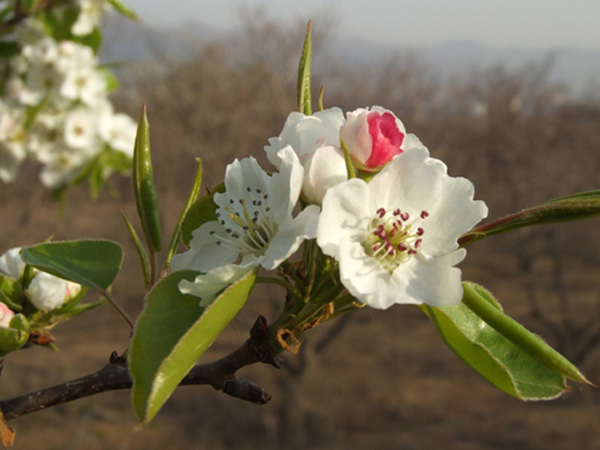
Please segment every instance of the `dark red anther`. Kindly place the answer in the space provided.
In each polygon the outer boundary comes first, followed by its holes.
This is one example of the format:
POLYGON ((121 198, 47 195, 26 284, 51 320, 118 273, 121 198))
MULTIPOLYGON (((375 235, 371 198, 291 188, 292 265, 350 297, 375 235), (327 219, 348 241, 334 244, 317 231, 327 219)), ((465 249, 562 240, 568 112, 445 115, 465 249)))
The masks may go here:
POLYGON ((404 243, 400 243, 397 245, 397 249, 401 252, 406 251, 407 249, 406 245, 402 244, 404 243))
POLYGON ((415 242, 414 247, 415 249, 419 247, 422 242, 422 239, 417 239, 415 242))
POLYGON ((399 208, 397 209, 393 212, 393 215, 397 216, 401 214, 401 210, 399 208))
POLYGON ((412 255, 418 253, 413 249, 409 249, 408 252, 409 255, 412 255))
POLYGON ((422 236, 424 233, 424 229, 420 227, 419 227, 416 232, 417 236, 422 236))
POLYGON ((429 213, 426 211, 422 211, 420 215, 421 218, 424 219, 429 216, 429 213))
POLYGON ((376 213, 380 217, 378 218, 382 218, 384 217, 386 212, 384 208, 379 208, 376 213))
POLYGON ((409 218, 410 217, 408 213, 406 212, 402 213, 401 212, 400 216, 403 221, 407 221, 409 218))

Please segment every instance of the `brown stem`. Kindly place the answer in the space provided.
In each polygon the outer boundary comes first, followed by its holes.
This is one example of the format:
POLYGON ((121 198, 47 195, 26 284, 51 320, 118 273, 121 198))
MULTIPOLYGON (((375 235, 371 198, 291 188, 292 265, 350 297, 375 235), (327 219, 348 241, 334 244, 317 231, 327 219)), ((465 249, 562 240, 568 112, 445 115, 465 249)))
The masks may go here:
MULTIPOLYGON (((270 395, 261 388, 250 382, 236 378, 235 373, 243 367, 259 362, 272 365, 277 368, 281 366, 281 360, 270 349, 267 344, 267 325, 264 317, 259 317, 250 332, 251 336, 243 345, 230 354, 214 362, 195 366, 181 382, 179 386, 190 385, 210 385, 214 388, 234 397, 258 404, 265 404, 271 399, 270 395)), ((126 365, 126 360, 115 353, 111 356, 109 364, 97 372, 65 383, 11 399, 0 401, 0 410, 6 421, 57 405, 93 395, 114 390, 127 389, 132 388, 132 380, 126 365)))

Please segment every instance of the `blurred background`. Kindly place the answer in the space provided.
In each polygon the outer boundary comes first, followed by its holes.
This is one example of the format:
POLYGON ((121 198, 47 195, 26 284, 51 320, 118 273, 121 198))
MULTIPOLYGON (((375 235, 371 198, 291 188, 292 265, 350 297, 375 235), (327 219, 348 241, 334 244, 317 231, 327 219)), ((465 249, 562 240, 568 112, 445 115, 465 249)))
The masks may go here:
MULTIPOLYGON (((137 117, 143 103, 147 104, 159 205, 166 234, 173 229, 192 183, 195 157, 203 158, 206 186, 221 182, 227 163, 251 154, 268 168, 262 149, 269 137, 278 135, 289 112, 294 110, 297 65, 308 18, 313 20, 313 98, 325 84, 324 107, 339 106, 345 111, 378 104, 394 111, 454 176, 466 176, 476 185, 476 198, 487 201, 492 219, 558 196, 599 188, 600 149, 600 31, 592 21, 600 12, 596 3, 579 1, 468 2, 418 2, 316 1, 264 3, 224 1, 218 10, 206 2, 153 2, 128 1, 143 19, 138 24, 107 16, 102 60, 128 63, 116 66, 122 86, 113 99, 117 108, 137 117)), ((575 385, 562 399, 545 403, 523 403, 499 392, 470 369, 444 345, 428 319, 415 308, 397 306, 385 312, 365 309, 307 332, 298 356, 289 355, 279 372, 271 367, 248 367, 241 373, 274 395, 267 406, 248 405, 205 387, 181 387, 147 428, 137 431, 128 391, 113 392, 35 413, 12 422, 17 431, 15 449, 260 449, 299 448, 330 449, 600 449, 600 395, 597 389, 575 385)), ((600 219, 521 230, 473 244, 462 267, 464 279, 479 282, 492 291, 510 314, 567 356, 593 383, 600 384, 600 219)), ((51 236, 56 240, 92 237, 113 239, 124 245, 127 255, 113 294, 133 318, 143 307, 143 280, 136 253, 118 211, 136 218, 130 178, 113 178, 113 187, 91 202, 86 185, 69 189, 64 213, 37 179, 38 166, 25 164, 15 184, 0 184, 0 253, 14 246, 35 244, 51 236)), ((130 332, 117 314, 108 305, 55 328, 59 353, 36 347, 8 356, 0 385, 1 398, 12 397, 94 372, 106 364, 111 351, 125 351, 130 332)), ((213 360, 241 345, 258 314, 274 320, 282 300, 282 291, 261 287, 202 361, 213 360)))

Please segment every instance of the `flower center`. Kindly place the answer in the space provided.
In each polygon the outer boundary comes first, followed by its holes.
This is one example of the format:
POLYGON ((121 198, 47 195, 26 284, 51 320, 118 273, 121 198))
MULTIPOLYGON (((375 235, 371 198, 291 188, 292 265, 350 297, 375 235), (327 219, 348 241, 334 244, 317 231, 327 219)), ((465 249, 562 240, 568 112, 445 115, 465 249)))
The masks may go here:
POLYGON ((372 219, 369 225, 366 236, 362 244, 366 254, 377 259, 383 268, 391 273, 400 265, 406 261, 413 255, 417 254, 420 248, 425 231, 422 227, 417 226, 417 222, 429 216, 428 211, 422 211, 418 218, 411 220, 410 214, 399 209, 392 211, 386 211, 383 207, 377 210, 377 216, 372 219))
POLYGON ((216 215, 224 232, 212 230, 211 235, 215 235, 218 239, 217 244, 230 246, 242 254, 251 254, 258 256, 264 253, 271 239, 277 232, 278 227, 272 215, 268 200, 268 194, 264 193, 262 189, 246 187, 247 195, 237 200, 230 198, 228 206, 220 208, 216 215))

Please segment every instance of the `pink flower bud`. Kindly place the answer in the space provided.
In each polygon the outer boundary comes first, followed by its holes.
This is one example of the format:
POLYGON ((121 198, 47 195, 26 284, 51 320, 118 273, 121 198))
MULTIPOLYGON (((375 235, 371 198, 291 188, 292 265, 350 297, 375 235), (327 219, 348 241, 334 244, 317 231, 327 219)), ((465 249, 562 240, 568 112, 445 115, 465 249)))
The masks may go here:
POLYGON ((3 327, 8 328, 11 321, 15 314, 14 313, 7 305, 1 302, 0 303, 0 327, 3 327))
POLYGON ((403 145, 406 131, 401 121, 390 111, 378 106, 365 109, 361 108, 348 113, 345 121, 340 130, 341 138, 347 146, 351 156, 357 167, 362 170, 372 172, 378 171, 395 157, 404 151, 403 145))

